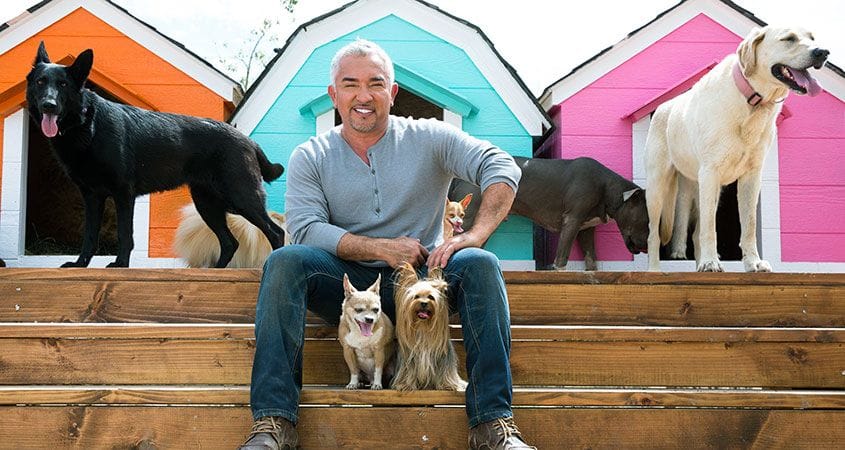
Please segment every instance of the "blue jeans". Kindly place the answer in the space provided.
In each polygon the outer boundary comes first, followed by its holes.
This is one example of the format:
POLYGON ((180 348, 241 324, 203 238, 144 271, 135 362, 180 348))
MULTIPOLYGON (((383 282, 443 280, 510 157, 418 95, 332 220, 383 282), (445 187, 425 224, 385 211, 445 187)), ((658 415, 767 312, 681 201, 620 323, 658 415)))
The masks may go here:
MULTIPOLYGON (((395 322, 392 269, 367 267, 341 259, 321 249, 300 245, 290 245, 278 249, 271 254, 265 264, 258 297, 255 328, 256 342, 250 395, 253 417, 281 416, 297 424, 300 392, 302 385, 302 363, 306 309, 333 324, 338 324, 343 300, 342 276, 347 272, 354 287, 362 289, 372 284, 378 275, 382 275, 381 293, 383 310, 395 322)), ((505 286, 498 260, 492 253, 478 248, 466 248, 455 253, 444 270, 450 295, 450 305, 460 312, 468 378, 466 394, 466 408, 470 427, 498 418, 511 417, 512 383, 509 361, 510 347, 510 317, 505 286)))

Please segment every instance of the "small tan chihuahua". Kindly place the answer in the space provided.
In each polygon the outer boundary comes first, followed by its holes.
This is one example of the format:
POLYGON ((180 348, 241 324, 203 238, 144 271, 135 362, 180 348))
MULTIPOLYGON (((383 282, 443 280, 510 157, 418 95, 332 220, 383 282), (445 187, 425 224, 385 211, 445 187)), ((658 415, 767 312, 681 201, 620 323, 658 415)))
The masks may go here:
POLYGON ((444 240, 446 240, 457 234, 463 233, 464 231, 462 227, 465 212, 472 199, 472 194, 470 193, 465 196, 460 202, 450 201, 447 197, 444 216, 443 230, 444 240))
POLYGON ((344 298, 338 334, 343 350, 344 357, 350 372, 350 380, 346 387, 348 389, 357 389, 364 386, 361 376, 370 382, 370 389, 376 390, 383 389, 382 381, 391 377, 393 372, 394 340, 394 327, 389 317, 382 312, 379 292, 381 276, 365 291, 358 291, 351 285, 348 275, 344 274, 343 282, 344 298))

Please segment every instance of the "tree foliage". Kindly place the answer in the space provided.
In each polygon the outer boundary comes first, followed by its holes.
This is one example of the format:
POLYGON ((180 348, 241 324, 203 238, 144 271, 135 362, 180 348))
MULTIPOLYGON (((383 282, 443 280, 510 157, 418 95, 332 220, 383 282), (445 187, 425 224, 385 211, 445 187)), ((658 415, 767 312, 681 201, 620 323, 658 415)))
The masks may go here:
MULTIPOLYGON (((250 30, 248 37, 239 43, 221 43, 225 56, 219 58, 219 63, 247 90, 274 56, 274 49, 280 41, 280 17, 266 17, 260 25, 250 30)), ((281 6, 291 17, 299 0, 279 0, 281 6)))

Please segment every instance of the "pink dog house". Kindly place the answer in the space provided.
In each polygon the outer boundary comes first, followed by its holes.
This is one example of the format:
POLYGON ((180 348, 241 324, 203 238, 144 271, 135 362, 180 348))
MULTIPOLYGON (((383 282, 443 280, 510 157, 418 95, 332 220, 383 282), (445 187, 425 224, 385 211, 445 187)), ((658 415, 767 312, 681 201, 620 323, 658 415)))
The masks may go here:
MULTIPOLYGON (((555 158, 592 157, 645 188, 643 161, 644 146, 652 112, 662 103, 685 91, 727 54, 734 52, 744 36, 753 28, 766 24, 748 11, 729 1, 711 0, 686 0, 665 11, 622 41, 603 51, 545 89, 539 101, 554 120, 557 128, 542 150, 544 156, 555 158)), ((778 122, 778 137, 767 155, 759 209, 758 236, 762 257, 772 263, 774 270, 782 272, 845 272, 845 159, 838 153, 845 145, 845 72, 828 62, 822 70, 812 72, 825 91, 813 98, 789 94, 778 122)), ((596 236, 599 270, 646 270, 647 254, 631 256, 626 250, 614 224, 599 226, 596 236)), ((694 261, 664 261, 660 262, 662 270, 675 271, 694 270, 694 261)), ((726 271, 743 271, 741 261, 725 261, 726 271)), ((570 264, 577 268, 579 255, 575 249, 570 264)))

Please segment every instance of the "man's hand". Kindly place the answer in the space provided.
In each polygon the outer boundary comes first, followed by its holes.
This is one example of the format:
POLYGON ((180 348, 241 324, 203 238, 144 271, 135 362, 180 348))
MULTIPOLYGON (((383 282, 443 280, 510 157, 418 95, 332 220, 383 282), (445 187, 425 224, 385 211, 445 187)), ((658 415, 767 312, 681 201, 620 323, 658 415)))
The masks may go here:
POLYGON ((378 241, 384 241, 382 250, 383 254, 381 259, 388 263, 389 266, 395 269, 402 263, 407 262, 416 268, 421 267, 429 256, 428 250, 422 245, 418 239, 407 237, 401 237, 392 239, 381 239, 378 241))
POLYGON ((490 185, 482 194, 482 202, 472 228, 465 233, 454 236, 433 250, 427 262, 428 268, 441 267, 446 267, 449 259, 458 250, 469 247, 482 247, 501 221, 506 217, 516 194, 510 186, 503 182, 490 185))
POLYGON ((436 267, 445 267, 448 261, 454 253, 461 249, 471 247, 481 247, 485 241, 481 240, 470 231, 465 233, 455 235, 433 250, 427 261, 427 265, 430 269, 436 267))

